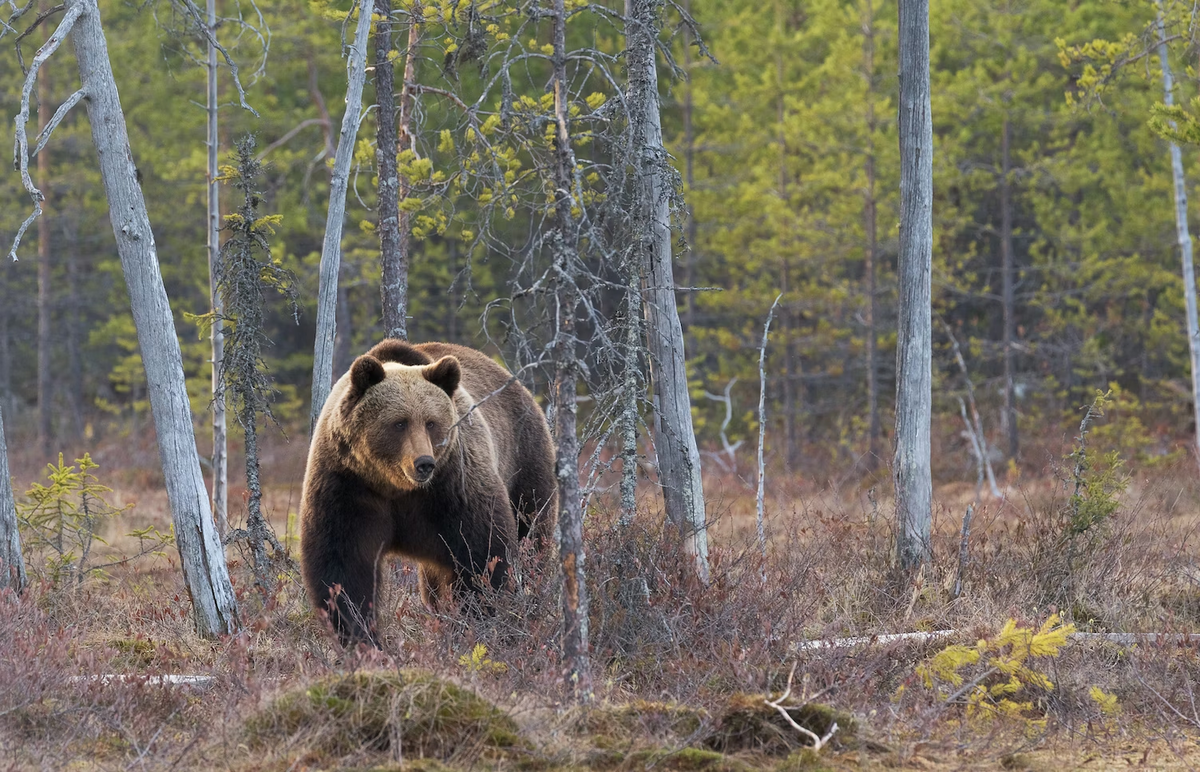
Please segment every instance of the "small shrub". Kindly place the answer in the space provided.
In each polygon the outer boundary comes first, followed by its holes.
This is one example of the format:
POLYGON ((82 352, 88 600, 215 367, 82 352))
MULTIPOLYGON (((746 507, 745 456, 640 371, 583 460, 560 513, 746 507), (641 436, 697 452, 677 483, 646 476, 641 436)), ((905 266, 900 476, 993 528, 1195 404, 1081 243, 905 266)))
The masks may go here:
MULTIPOLYGON (((95 544, 108 545, 99 533, 105 524, 128 511, 129 507, 115 507, 105 499, 112 489, 101 484, 92 471, 99 468, 86 453, 71 466, 66 465, 60 452, 58 464, 47 464, 47 484, 34 483, 16 507, 22 540, 30 551, 45 555, 40 572, 54 585, 71 587, 80 585, 89 575, 102 573, 105 569, 124 564, 146 555, 159 553, 173 542, 172 537, 151 526, 128 534, 138 540, 138 550, 132 555, 124 556, 94 564, 92 551, 95 544)), ((33 566, 35 573, 39 570, 36 561, 33 566)))

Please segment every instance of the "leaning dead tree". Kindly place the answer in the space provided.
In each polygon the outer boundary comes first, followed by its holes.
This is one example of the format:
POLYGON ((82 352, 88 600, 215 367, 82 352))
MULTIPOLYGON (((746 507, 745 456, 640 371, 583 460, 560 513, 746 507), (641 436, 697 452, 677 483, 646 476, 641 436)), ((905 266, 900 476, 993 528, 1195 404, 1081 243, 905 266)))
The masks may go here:
POLYGON ((336 331, 337 291, 341 258, 341 246, 348 182, 356 135, 362 119, 361 110, 368 42, 372 14, 366 0, 357 6, 359 14, 354 41, 349 50, 347 64, 348 82, 345 106, 331 179, 326 227, 320 263, 310 422, 310 436, 332 386, 333 354, 336 331))
POLYGON ((26 586, 27 581, 15 508, 15 503, 7 456, 7 446, 2 417, 0 417, 0 589, 9 588, 19 592, 26 586))
POLYGON ((646 283, 643 295, 654 395, 655 447, 666 515, 683 532, 685 548, 694 559, 697 574, 705 582, 708 578, 708 546, 700 458, 692 422, 683 333, 676 300, 672 260, 671 206, 678 186, 678 174, 671 168, 662 135, 656 56, 657 41, 661 26, 662 0, 631 0, 625 26, 629 80, 626 100, 637 184, 634 189, 632 236, 640 257, 638 261, 646 283))
POLYGON ((258 441, 259 417, 273 419, 270 406, 275 392, 263 356, 264 345, 270 343, 264 332, 267 290, 278 292, 289 301, 294 319, 297 315, 295 284, 292 273, 272 259, 268 238, 281 218, 277 215, 261 216, 258 211, 263 195, 257 188, 263 165, 255 158, 255 139, 248 135, 237 143, 236 155, 237 167, 224 175, 244 197, 237 213, 225 218, 230 236, 220 251, 215 271, 216 287, 224 309, 219 316, 214 313, 212 323, 221 327, 226 344, 220 372, 220 396, 232 405, 244 434, 245 468, 248 495, 246 527, 228 534, 227 542, 244 541, 249 545, 257 584, 264 595, 274 588, 272 560, 267 551, 268 545, 276 558, 285 554, 263 514, 258 441))
MULTIPOLYGON (((178 339, 171 310, 161 276, 154 238, 136 171, 96 0, 67 0, 57 8, 65 12, 59 24, 34 58, 24 81, 16 124, 15 162, 35 210, 23 223, 11 248, 14 257, 23 233, 41 213, 44 196, 31 182, 28 164, 42 150, 67 113, 82 101, 86 105, 109 207, 110 218, 128 289, 143 362, 165 480, 186 585, 193 602, 194 617, 198 633, 210 637, 233 632, 237 627, 237 608, 221 545, 212 520, 209 498, 201 472, 178 339), (70 33, 82 84, 56 111, 31 150, 26 131, 31 91, 41 67, 53 56, 70 33)), ((14 11, 0 31, 13 30, 28 7, 14 11)))
POLYGON ((901 218, 899 260, 899 312, 897 346, 897 391, 894 470, 897 517, 897 562, 902 571, 911 572, 931 558, 932 481, 931 476, 932 339, 931 275, 932 267, 932 131, 929 62, 929 0, 899 0, 900 105, 899 120, 901 218))

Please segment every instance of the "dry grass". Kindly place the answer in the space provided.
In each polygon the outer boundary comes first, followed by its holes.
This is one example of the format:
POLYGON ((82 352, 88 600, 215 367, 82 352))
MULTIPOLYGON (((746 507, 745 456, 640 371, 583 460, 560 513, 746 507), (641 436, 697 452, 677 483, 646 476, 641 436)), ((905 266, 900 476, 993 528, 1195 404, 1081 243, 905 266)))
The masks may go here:
MULTIPOLYGON (((313 616, 292 572, 269 599, 256 595, 245 561, 231 555, 246 631, 213 644, 191 632, 190 607, 173 557, 145 559, 70 590, 37 583, 22 599, 0 595, 0 764, 15 769, 330 769, 334 768, 686 770, 912 768, 1193 768, 1200 765, 1199 650, 1150 639, 1135 647, 1082 643, 1038 664, 1054 688, 1021 688, 1032 708, 1020 719, 970 717, 923 686, 914 669, 950 641, 799 650, 802 640, 954 628, 964 643, 993 634, 1009 617, 1034 626, 1058 611, 1086 630, 1131 632, 1200 632, 1200 569, 1195 541, 1200 523, 1200 487, 1189 461, 1183 468, 1136 473, 1116 513, 1069 568, 1069 592, 1063 592, 1063 563, 1052 547, 1069 491, 1051 468, 1010 483, 1003 501, 984 500, 977 511, 962 597, 952 598, 962 514, 975 486, 950 483, 938 488, 934 562, 916 581, 902 581, 890 567, 891 525, 886 480, 826 488, 775 478, 767 503, 770 548, 764 560, 754 542, 753 495, 739 478, 707 479, 713 527, 713 582, 704 588, 694 583, 647 489, 645 511, 633 528, 622 532, 602 501, 587 521, 597 708, 585 711, 563 704, 557 648, 558 604, 553 568, 526 554, 520 562, 522 592, 497 596, 492 614, 430 616, 418 603, 411 566, 393 564, 381 613, 382 651, 340 651, 313 616), (763 699, 780 692, 793 665, 815 702, 792 713, 818 731, 837 713, 839 743, 815 756, 763 699), (180 672, 214 677, 203 689, 94 678, 110 672, 145 676, 180 672), (1101 710, 1091 687, 1116 696, 1119 712, 1101 710)), ((135 504, 108 536, 114 552, 128 548, 123 531, 170 524, 153 459, 116 469, 117 448, 92 452, 117 502, 135 504)), ((294 537, 302 448, 270 447, 265 508, 278 532, 294 537)), ((14 459, 20 489, 37 473, 29 458, 14 459)))

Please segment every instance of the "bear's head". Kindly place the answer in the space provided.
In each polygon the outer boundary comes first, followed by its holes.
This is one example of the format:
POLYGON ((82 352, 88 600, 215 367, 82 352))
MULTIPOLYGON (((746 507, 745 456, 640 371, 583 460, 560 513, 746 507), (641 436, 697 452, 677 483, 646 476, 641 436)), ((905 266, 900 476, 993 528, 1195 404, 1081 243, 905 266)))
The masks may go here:
POLYGON ((341 437, 362 470, 369 470, 370 476, 402 490, 413 490, 429 484, 456 445, 460 410, 454 398, 462 377, 458 358, 447 356, 428 364, 401 364, 394 361, 382 361, 372 352, 356 358, 348 374, 348 383, 340 404, 341 437))

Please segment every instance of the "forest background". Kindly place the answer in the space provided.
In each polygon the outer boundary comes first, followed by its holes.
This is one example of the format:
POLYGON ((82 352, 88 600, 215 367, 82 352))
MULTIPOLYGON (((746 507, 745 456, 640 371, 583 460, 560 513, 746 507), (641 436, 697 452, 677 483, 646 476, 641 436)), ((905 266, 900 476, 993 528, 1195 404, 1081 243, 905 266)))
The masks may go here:
MULTIPOLYGON (((1095 389, 1115 388, 1122 429, 1106 440, 1140 461, 1178 460, 1191 430, 1187 346, 1167 144, 1147 126, 1151 106, 1163 99, 1156 58, 1133 57, 1096 99, 1078 87, 1084 69, 1070 47, 1097 39, 1123 41, 1128 54, 1155 17, 1149 2, 932 2, 930 19, 934 130, 935 473, 942 481, 975 477, 959 416, 964 384, 947 331, 961 344, 996 462, 1012 458, 1041 467, 1057 450, 1095 389), (1013 268, 1011 293, 1002 290, 1006 249, 1013 268)), ((896 8, 878 0, 761 3, 693 0, 710 59, 676 27, 666 45, 686 79, 662 78, 664 131, 684 188, 676 272, 685 332, 698 434, 710 452, 742 439, 748 452, 757 429, 758 352, 767 311, 782 292, 767 352, 768 461, 820 483, 846 481, 884 465, 891 451, 898 229, 896 8)), ((50 149, 48 275, 38 282, 39 237, 27 235, 18 260, 0 270, 0 394, 17 449, 37 434, 39 405, 52 420, 42 455, 140 431, 149 421, 143 370, 84 116, 70 113, 50 149), (49 347, 51 378, 37 379, 39 345, 49 347), (48 334, 38 338, 39 304, 49 307, 48 334)), ((274 412, 292 435, 304 433, 333 127, 339 122, 345 81, 338 7, 262 1, 248 23, 263 35, 234 25, 222 29, 260 119, 240 108, 226 69, 221 72, 223 159, 240 133, 255 132, 268 165, 263 212, 281 215, 272 251, 298 278, 299 322, 281 302, 269 317, 266 358, 282 395, 274 412)), ((198 428, 210 403, 209 342, 190 317, 207 312, 203 44, 166 5, 105 2, 101 6, 169 296, 176 314, 198 428)), ((505 329, 488 304, 512 294, 516 259, 475 239, 469 196, 446 202, 430 184, 455 158, 447 132, 457 124, 453 103, 427 92, 416 96, 413 157, 400 168, 413 190, 409 338, 453 341, 504 352, 505 329)), ((334 376, 382 336, 371 112, 359 134, 343 247, 334 376)), ((420 39, 414 80, 453 92, 479 73, 451 37, 431 31, 420 39)), ((29 206, 15 174, 0 179, 0 233, 14 234, 29 206)), ((74 86, 71 60, 51 60, 49 104, 58 104, 74 86)), ((21 80, 13 57, 3 58, 2 99, 7 114, 16 114, 21 80)), ((602 50, 621 48, 614 30, 580 24, 568 31, 602 50)), ((530 213, 517 209, 492 237, 519 243, 532 226, 530 213)), ((1177 100, 1185 103, 1195 89, 1193 67, 1180 61, 1177 100)), ((706 465, 729 465, 728 455, 709 452, 706 465)))

